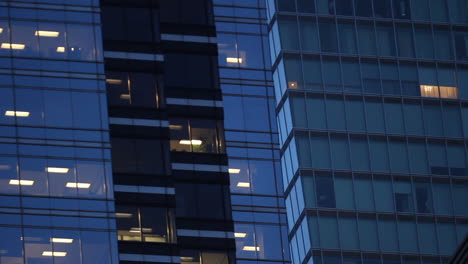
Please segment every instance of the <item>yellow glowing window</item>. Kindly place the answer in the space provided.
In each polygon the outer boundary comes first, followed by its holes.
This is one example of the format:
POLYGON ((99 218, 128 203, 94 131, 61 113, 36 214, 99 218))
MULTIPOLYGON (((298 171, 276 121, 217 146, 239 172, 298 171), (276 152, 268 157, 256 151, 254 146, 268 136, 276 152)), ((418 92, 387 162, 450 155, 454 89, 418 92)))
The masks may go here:
POLYGON ((3 28, 0 28, 0 35, 3 31, 3 28))
POLYGON ((57 47, 56 52, 63 53, 65 52, 65 47, 57 47))
POLYGON ((450 98, 454 99, 458 98, 458 88, 456 87, 441 86, 439 87, 440 91, 440 97, 443 98, 450 98))
POLYGON ((0 47, 3 49, 7 49, 22 50, 25 48, 25 44, 21 44, 7 43, 2 43, 0 47))
POLYGON ((106 79, 106 83, 114 85, 118 85, 122 84, 122 80, 118 79, 106 79))
POLYGON ((56 31, 36 31, 35 34, 35 36, 46 37, 58 37, 60 33, 56 31))
POLYGON ((421 96, 426 97, 439 97, 439 88, 438 86, 430 85, 420 85, 421 95, 421 96))

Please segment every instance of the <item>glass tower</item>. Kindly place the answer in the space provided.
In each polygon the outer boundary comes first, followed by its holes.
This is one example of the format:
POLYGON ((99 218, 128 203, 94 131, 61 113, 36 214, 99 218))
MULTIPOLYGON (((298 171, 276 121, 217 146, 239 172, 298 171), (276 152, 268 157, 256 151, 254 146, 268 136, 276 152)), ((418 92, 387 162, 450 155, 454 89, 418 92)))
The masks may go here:
POLYGON ((314 0, 269 0, 268 5, 269 32, 280 137, 281 159, 293 263, 445 263, 468 232, 468 180, 466 140, 468 136, 468 8, 466 0, 314 0))
POLYGON ((0 1, 0 235, 0 263, 5 264, 59 263, 68 264, 118 263, 115 227, 107 113, 100 25, 99 6, 98 1, 83 0, 48 1, 44 0, 0 1))
POLYGON ((238 264, 269 263, 290 263, 287 233, 286 212, 283 195, 279 156, 279 143, 275 112, 274 92, 269 55, 268 35, 265 0, 238 1, 234 0, 214 0, 215 21, 217 33, 219 73, 224 105, 226 147, 229 160, 229 167, 232 211, 234 222, 236 245, 236 259, 238 264))

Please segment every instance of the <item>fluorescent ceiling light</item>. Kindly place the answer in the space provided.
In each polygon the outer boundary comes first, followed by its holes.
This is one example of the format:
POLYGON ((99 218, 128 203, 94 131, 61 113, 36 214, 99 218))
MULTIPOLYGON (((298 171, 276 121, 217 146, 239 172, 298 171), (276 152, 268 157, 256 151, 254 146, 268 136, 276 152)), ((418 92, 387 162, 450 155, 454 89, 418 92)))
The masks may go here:
POLYGON ((234 236, 237 238, 244 238, 248 235, 245 233, 234 233, 234 236))
POLYGON ((230 173, 235 174, 239 174, 240 173, 240 169, 233 168, 229 168, 228 171, 230 173))
POLYGON ((23 50, 25 48, 25 44, 21 44, 7 43, 2 43, 0 47, 3 49, 8 49, 23 50))
POLYGON ((130 94, 121 94, 120 97, 120 99, 126 100, 130 100, 131 97, 130 94))
POLYGON ((129 213, 116 213, 116 217, 121 218, 129 218, 133 216, 133 214, 129 213))
POLYGON ((35 31, 35 36, 46 37, 58 37, 60 33, 56 31, 35 31))
POLYGON ((67 238, 51 238, 51 242, 54 243, 73 243, 73 239, 67 238))
POLYGON ((227 57, 226 60, 227 63, 235 63, 239 64, 243 62, 243 59, 241 58, 231 57, 227 57))
POLYGON ((20 185, 31 186, 35 183, 34 182, 33 180, 10 180, 9 183, 11 185, 20 185))
POLYGON ((152 232, 152 228, 140 228, 134 227, 132 228, 131 228, 129 232, 139 233, 143 232, 145 233, 152 232))
POLYGON ((172 129, 178 130, 183 128, 183 126, 181 125, 169 125, 169 128, 172 129))
POLYGON ((63 53, 65 52, 65 47, 59 47, 61 46, 57 47, 56 52, 63 53))
POLYGON ((71 188, 77 188, 86 189, 90 188, 91 184, 89 183, 70 182, 67 182, 66 185, 66 187, 71 188))
POLYGON ((122 82, 122 80, 118 79, 106 79, 106 83, 116 85, 120 85, 122 82))
POLYGON ((30 112, 22 111, 13 111, 9 110, 5 112, 5 116, 9 116, 24 117, 28 117, 30 114, 30 112))
POLYGON ((246 188, 250 187, 250 183, 248 182, 238 182, 237 187, 246 187, 246 188))
POLYGON ((67 173, 69 172, 69 168, 52 167, 47 167, 46 170, 47 172, 52 173, 67 173))
POLYGON ((243 249, 245 251, 260 251, 260 247, 248 246, 244 246, 243 249))
POLYGON ((42 254, 42 256, 50 256, 61 257, 65 257, 67 254, 67 252, 51 251, 44 251, 42 254))
POLYGON ((180 140, 180 142, 179 143, 183 145, 201 145, 202 143, 202 141, 200 140, 193 139, 191 140, 180 140))
POLYGON ((191 262, 195 259, 192 257, 187 257, 181 256, 180 259, 182 261, 187 262, 191 262))

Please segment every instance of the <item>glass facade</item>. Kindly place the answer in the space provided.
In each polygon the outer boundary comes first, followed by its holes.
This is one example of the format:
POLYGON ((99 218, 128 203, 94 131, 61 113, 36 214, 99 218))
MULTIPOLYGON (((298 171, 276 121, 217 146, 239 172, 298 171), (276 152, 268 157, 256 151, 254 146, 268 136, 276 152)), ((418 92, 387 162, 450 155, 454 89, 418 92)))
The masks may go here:
POLYGON ((113 263, 118 264, 115 226, 106 97, 105 92, 99 9, 97 1, 45 1, 1 1, 0 7, 0 208, 0 263, 113 263))
POLYGON ((224 106, 226 144, 229 166, 232 211, 234 222, 234 234, 236 241, 236 259, 238 264, 267 263, 291 263, 287 237, 287 225, 280 170, 278 133, 275 117, 274 91, 270 64, 265 2, 261 0, 236 1, 230 0, 214 0, 215 21, 217 32, 219 72, 224 106))
POLYGON ((461 0, 417 1, 401 0, 276 0, 267 1, 270 27, 270 51, 274 74, 275 93, 281 150, 281 158, 292 258, 295 263, 445 263, 468 232, 468 212, 464 204, 468 197, 467 146, 467 104, 468 78, 467 50, 468 2, 461 0))

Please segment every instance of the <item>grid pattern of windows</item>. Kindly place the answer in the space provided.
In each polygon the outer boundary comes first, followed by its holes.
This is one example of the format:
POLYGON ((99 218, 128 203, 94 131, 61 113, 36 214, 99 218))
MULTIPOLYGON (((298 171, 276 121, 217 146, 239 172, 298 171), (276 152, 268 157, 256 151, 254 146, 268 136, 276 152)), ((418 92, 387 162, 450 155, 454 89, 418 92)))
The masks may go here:
POLYGON ((466 106, 468 82, 467 53, 467 2, 462 0, 306 0, 269 0, 267 4, 270 23, 270 40, 282 157, 283 180, 285 189, 292 257, 295 263, 445 263, 467 233, 467 211, 463 205, 466 200, 467 187, 466 106))
POLYGON ((268 54, 267 29, 265 14, 265 4, 263 0, 236 1, 232 0, 215 0, 214 5, 218 47, 218 60, 223 100, 225 119, 226 150, 229 158, 229 167, 232 211, 235 229, 237 263, 247 264, 254 263, 290 263, 284 207, 280 180, 278 138, 274 117, 275 115, 271 68, 268 54))
POLYGON ((112 180, 111 172, 107 115, 104 88, 103 62, 99 13, 95 10, 99 2, 89 0, 77 1, 44 0, 40 1, 3 1, 0 10, 0 196, 0 263, 56 263, 87 264, 93 263, 118 264, 115 231, 112 180))

